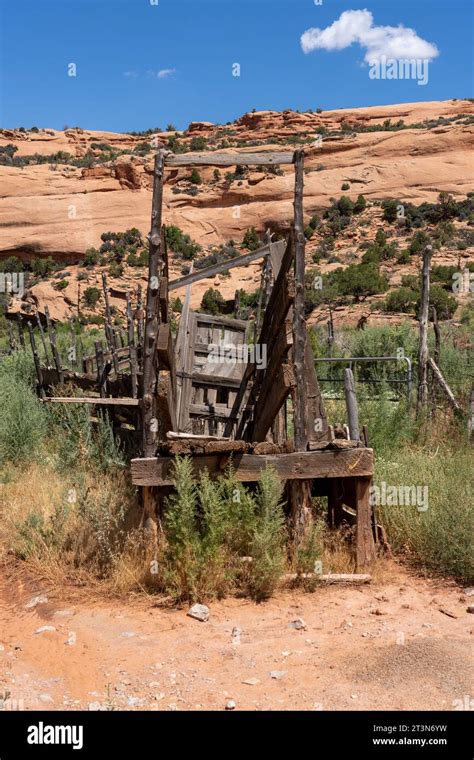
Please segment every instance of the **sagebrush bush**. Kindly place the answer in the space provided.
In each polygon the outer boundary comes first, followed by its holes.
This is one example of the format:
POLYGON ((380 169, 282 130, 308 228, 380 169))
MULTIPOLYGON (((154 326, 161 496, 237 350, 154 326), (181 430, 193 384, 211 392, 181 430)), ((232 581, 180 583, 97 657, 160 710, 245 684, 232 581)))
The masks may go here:
POLYGON ((174 476, 176 491, 167 501, 164 520, 165 534, 163 590, 177 600, 200 601, 225 594, 231 590, 241 590, 258 599, 266 598, 273 592, 285 567, 286 549, 285 521, 281 503, 281 485, 275 473, 269 469, 263 472, 256 491, 252 493, 237 482, 231 469, 221 478, 212 481, 207 473, 203 473, 197 483, 193 477, 191 460, 176 458, 174 476))

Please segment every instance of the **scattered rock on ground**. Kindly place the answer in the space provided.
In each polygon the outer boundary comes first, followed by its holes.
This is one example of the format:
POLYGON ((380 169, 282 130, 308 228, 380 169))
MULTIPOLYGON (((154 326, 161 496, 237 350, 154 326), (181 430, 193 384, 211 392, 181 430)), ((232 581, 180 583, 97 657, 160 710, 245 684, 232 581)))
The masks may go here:
POLYGON ((25 609, 31 609, 35 607, 40 604, 44 604, 48 602, 48 600, 47 596, 43 595, 39 595, 31 598, 25 605, 25 609))
POLYGON ((57 630, 54 626, 46 625, 39 628, 34 631, 35 634, 40 634, 46 632, 53 632, 57 630))
POLYGON ((297 630, 301 630, 306 628, 306 624, 302 618, 298 618, 294 620, 290 623, 291 627, 297 630))
POLYGON ((208 621, 210 612, 208 607, 204 605, 200 604, 194 604, 187 613, 187 617, 188 616, 201 622, 205 622, 208 621))

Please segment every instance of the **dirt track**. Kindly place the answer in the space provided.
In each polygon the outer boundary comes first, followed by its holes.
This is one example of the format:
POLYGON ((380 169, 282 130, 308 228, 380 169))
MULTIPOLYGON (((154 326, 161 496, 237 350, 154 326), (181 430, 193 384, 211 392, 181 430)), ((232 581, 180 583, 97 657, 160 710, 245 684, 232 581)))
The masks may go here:
POLYGON ((318 589, 315 593, 287 592, 259 606, 247 600, 231 599, 211 604, 210 620, 203 624, 186 616, 187 609, 165 609, 154 606, 154 600, 89 601, 86 597, 55 592, 42 585, 27 585, 5 575, 0 586, 0 696, 9 691, 13 700, 23 700, 24 709, 131 709, 172 710, 224 709, 227 702, 234 699, 237 709, 343 709, 466 709, 472 694, 472 637, 474 619, 465 611, 471 600, 455 584, 421 579, 394 565, 385 582, 366 587, 318 589), (26 610, 24 605, 39 593, 48 596, 48 601, 26 610), (307 628, 297 631, 289 625, 297 618, 303 618, 307 628), (241 629, 240 643, 231 635, 234 627, 241 629), (52 626, 56 630, 34 633, 42 626, 52 626), (242 683, 255 678, 254 684, 242 683))

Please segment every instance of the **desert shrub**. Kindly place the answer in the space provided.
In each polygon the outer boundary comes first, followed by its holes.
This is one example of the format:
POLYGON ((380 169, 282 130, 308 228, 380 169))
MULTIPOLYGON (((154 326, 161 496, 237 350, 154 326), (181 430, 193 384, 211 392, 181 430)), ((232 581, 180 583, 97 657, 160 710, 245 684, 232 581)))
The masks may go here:
POLYGON ((446 290, 452 291, 453 287, 453 275, 460 270, 456 266, 434 265, 431 267, 430 282, 434 284, 438 284, 446 290))
POLYGON ((376 458, 376 484, 382 481, 395 485, 420 485, 428 487, 428 509, 420 511, 414 506, 382 506, 378 508, 378 515, 387 530, 389 539, 394 550, 403 555, 412 563, 431 572, 442 575, 447 574, 472 583, 474 576, 473 557, 471 547, 471 538, 474 527, 471 497, 474 484, 469 452, 441 445, 434 454, 432 447, 400 447, 391 458, 376 458))
POLYGON ((53 284, 54 289, 60 291, 65 290, 70 282, 66 279, 61 279, 59 280, 53 284))
POLYGON ((191 151, 204 151, 208 149, 208 144, 206 138, 202 136, 196 136, 191 139, 189 146, 191 151))
POLYGON ((48 420, 45 409, 34 393, 33 386, 33 367, 30 355, 25 352, 18 352, 4 358, 0 364, 0 407, 2 411, 0 418, 0 462, 3 468, 8 461, 17 462, 23 462, 42 455, 40 449, 44 441, 48 428, 48 420))
POLYGON ((253 251, 257 249, 261 246, 261 242, 255 227, 250 227, 246 232, 243 239, 242 245, 249 250, 253 251))
POLYGON ((40 277, 46 277, 53 271, 54 267, 54 262, 51 256, 44 258, 36 258, 32 260, 31 265, 31 271, 36 275, 40 277))
POLYGON ((436 308, 438 319, 443 320, 451 319, 456 311, 457 305, 457 300, 442 287, 435 285, 430 287, 429 305, 436 308))
POLYGON ((116 261, 112 261, 110 264, 108 271, 110 276, 113 278, 117 278, 122 276, 123 274, 124 269, 122 264, 116 261))
POLYGON ((281 484, 271 469, 263 472, 255 494, 251 493, 235 480, 232 469, 216 480, 211 480, 205 471, 196 482, 193 477, 191 460, 177 458, 174 463, 175 493, 169 497, 165 506, 164 522, 166 546, 164 551, 162 581, 164 590, 178 600, 201 601, 223 595, 232 588, 240 588, 257 599, 267 598, 274 591, 285 565, 285 540, 284 517, 281 505, 281 484))
POLYGON ((194 242, 189 235, 183 233, 179 227, 172 225, 165 227, 166 241, 169 249, 177 256, 187 260, 192 259, 202 250, 201 246, 194 242))
POLYGON ((382 202, 383 216, 384 221, 390 224, 394 223, 396 221, 397 217, 398 208, 400 204, 400 200, 391 199, 387 199, 382 202))
POLYGON ((364 299, 368 296, 384 292, 388 286, 386 279, 380 272, 378 266, 374 263, 362 263, 360 264, 352 264, 344 269, 338 269, 328 275, 328 281, 335 286, 338 293, 343 296, 353 296, 356 302, 364 299))
POLYGON ((92 248, 87 249, 84 255, 83 266, 93 266, 99 262, 99 256, 100 256, 99 252, 96 248, 90 247, 92 248))
POLYGON ((342 192, 343 191, 347 191, 350 190, 350 184, 346 182, 344 182, 341 187, 342 192))
POLYGON ((127 262, 130 266, 139 267, 144 267, 148 266, 149 260, 149 255, 148 250, 144 249, 137 255, 136 253, 130 253, 127 258, 127 262))
POLYGON ((413 313, 419 298, 419 293, 411 288, 412 287, 401 287, 390 291, 383 305, 384 310, 388 312, 394 312, 413 313))
POLYGON ((225 305, 225 300, 220 292, 213 288, 209 288, 204 292, 201 302, 201 310, 205 313, 215 315, 221 314, 225 305))
POLYGON ((364 195, 360 194, 359 194, 353 208, 353 213, 356 214, 362 213, 365 209, 367 205, 366 199, 365 199, 364 195))
POLYGON ((22 261, 18 257, 12 256, 2 261, 1 265, 1 271, 5 273, 19 273, 24 271, 24 266, 22 261))
POLYGON ((84 291, 83 298, 84 302, 88 307, 93 308, 97 305, 98 302, 101 297, 101 294, 99 289, 95 287, 89 287, 84 291))
POLYGON ((202 184, 202 180, 201 176, 199 172, 196 168, 193 168, 193 169, 190 176, 190 182, 195 185, 197 185, 202 184))

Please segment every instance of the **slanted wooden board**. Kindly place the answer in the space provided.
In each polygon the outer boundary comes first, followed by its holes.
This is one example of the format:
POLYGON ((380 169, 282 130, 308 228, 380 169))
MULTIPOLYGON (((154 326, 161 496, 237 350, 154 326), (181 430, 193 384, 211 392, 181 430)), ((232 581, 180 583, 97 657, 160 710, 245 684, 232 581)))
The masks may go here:
POLYGON ((204 279, 210 278, 220 273, 236 267, 244 267, 262 258, 265 258, 271 255, 277 256, 283 253, 286 246, 286 241, 279 241, 269 244, 247 254, 230 259, 193 272, 170 282, 168 287, 169 291, 175 290, 204 279))
POLYGON ((293 164, 293 152, 281 152, 237 153, 224 153, 207 151, 183 154, 177 154, 167 153, 165 156, 165 165, 174 167, 183 166, 202 166, 206 165, 215 166, 235 166, 244 165, 263 166, 268 165, 293 164))
MULTIPOLYGON (((192 457, 192 464, 196 475, 206 468, 211 476, 216 476, 222 473, 231 460, 237 480, 244 482, 257 481, 265 467, 273 467, 282 480, 292 480, 322 478, 369 477, 373 474, 374 457, 372 449, 361 448, 338 451, 299 452, 286 454, 264 455, 243 454, 231 457, 217 454, 192 457)), ((132 481, 137 486, 172 486, 173 457, 134 458, 131 463, 132 481)))

